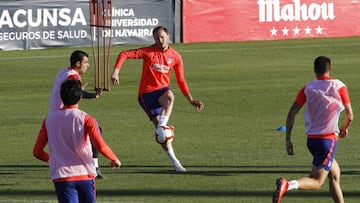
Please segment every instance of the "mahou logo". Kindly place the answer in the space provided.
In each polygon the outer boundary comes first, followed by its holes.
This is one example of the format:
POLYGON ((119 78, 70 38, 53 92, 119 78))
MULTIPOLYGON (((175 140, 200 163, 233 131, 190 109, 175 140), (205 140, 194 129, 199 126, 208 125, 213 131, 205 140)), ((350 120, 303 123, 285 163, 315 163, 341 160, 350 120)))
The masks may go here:
POLYGON ((269 31, 270 36, 283 39, 287 38, 302 37, 320 37, 328 34, 329 29, 323 21, 335 21, 335 3, 325 2, 327 0, 284 0, 280 2, 280 0, 257 0, 259 15, 258 23, 265 23, 272 26, 269 31))
POLYGON ((279 0, 258 0, 257 5, 258 3, 259 9, 259 22, 271 22, 288 21, 292 22, 293 21, 309 21, 324 20, 334 20, 336 16, 334 12, 334 3, 329 3, 325 2, 321 3, 302 3, 301 0, 292 0, 292 3, 285 3, 281 4, 279 0))

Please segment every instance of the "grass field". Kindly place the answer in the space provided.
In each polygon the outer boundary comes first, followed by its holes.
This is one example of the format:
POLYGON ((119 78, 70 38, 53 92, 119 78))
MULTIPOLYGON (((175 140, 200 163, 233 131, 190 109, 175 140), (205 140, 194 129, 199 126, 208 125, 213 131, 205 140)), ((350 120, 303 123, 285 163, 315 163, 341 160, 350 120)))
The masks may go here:
MULTIPOLYGON (((154 141, 152 125, 137 103, 137 88, 141 70, 141 60, 128 60, 120 74, 120 86, 111 86, 111 90, 96 100, 83 100, 79 107, 96 117, 103 129, 105 139, 119 156, 124 166, 118 170, 111 170, 108 166, 108 161, 100 157, 102 170, 107 179, 97 181, 98 203, 127 202, 255 202, 270 202, 275 186, 275 179, 281 176, 292 179, 308 175, 311 164, 311 157, 306 148, 302 114, 297 115, 293 139, 295 155, 290 157, 285 153, 284 133, 275 130, 279 125, 284 125, 287 113, 299 88, 314 78, 312 66, 314 58, 320 55, 328 55, 332 60, 334 69, 331 76, 341 79, 348 86, 355 116, 349 137, 340 141, 336 157, 342 169, 342 186, 346 202, 360 202, 360 160, 359 155, 360 127, 356 116, 359 111, 360 89, 359 77, 360 73, 360 38, 343 38, 341 39, 315 39, 280 41, 179 44, 172 45, 184 56, 185 74, 193 96, 203 101, 206 108, 199 114, 190 106, 180 92, 174 80, 172 85, 176 98, 173 114, 169 122, 176 127, 174 144, 177 156, 188 170, 186 174, 173 173, 168 158, 154 141)), ((0 202, 56 202, 53 184, 50 180, 47 165, 32 157, 32 148, 42 121, 47 112, 48 98, 53 78, 61 68, 68 66, 69 56, 75 48, 52 48, 43 50, 0 52, 1 75, 0 86, 1 99, 0 136, 0 202)), ((326 203, 331 202, 327 182, 320 191, 291 191, 283 198, 283 202, 307 202, 326 203)), ((140 46, 114 46, 112 50, 112 64, 121 50, 140 46)), ((87 74, 83 76, 83 81, 89 83, 88 90, 93 88, 93 69, 90 68, 87 74)), ((81 48, 91 54, 91 47, 81 48)))

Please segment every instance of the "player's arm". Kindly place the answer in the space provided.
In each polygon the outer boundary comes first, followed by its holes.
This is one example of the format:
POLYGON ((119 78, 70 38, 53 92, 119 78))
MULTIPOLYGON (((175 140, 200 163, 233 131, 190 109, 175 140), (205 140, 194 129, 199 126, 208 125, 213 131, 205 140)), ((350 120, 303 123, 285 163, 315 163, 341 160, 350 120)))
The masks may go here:
POLYGON ((86 99, 97 98, 101 95, 101 90, 98 91, 98 89, 96 93, 88 92, 86 90, 82 90, 82 98, 86 99))
POLYGON ((115 63, 114 68, 111 79, 112 79, 113 84, 119 85, 119 73, 126 59, 135 59, 142 58, 143 56, 143 48, 139 48, 141 49, 127 50, 121 51, 118 56, 115 63))
POLYGON ((46 130, 45 119, 42 124, 42 126, 39 132, 37 139, 33 148, 33 156, 40 160, 44 161, 45 162, 49 162, 49 155, 44 149, 48 142, 48 139, 46 130))
POLYGON ((286 150, 289 156, 294 154, 293 145, 291 141, 291 134, 293 126, 295 121, 295 117, 297 113, 298 113, 302 106, 294 102, 290 109, 287 116, 286 125, 286 150))
POLYGON ((345 138, 348 134, 348 129, 353 120, 353 112, 347 88, 345 86, 339 90, 339 93, 341 97, 345 108, 344 112, 345 114, 343 124, 339 127, 340 132, 339 136, 342 138, 345 138))
POLYGON ((111 165, 112 168, 117 168, 121 166, 121 162, 120 161, 115 154, 107 144, 106 144, 101 135, 100 129, 95 119, 88 115, 86 115, 85 120, 84 129, 85 127, 85 135, 89 135, 91 141, 95 148, 103 155, 111 161, 110 165, 111 165))
POLYGON ((345 138, 348 134, 348 129, 353 120, 353 113, 352 108, 350 103, 343 106, 345 106, 345 115, 343 123, 339 129, 340 129, 340 134, 338 135, 342 138, 345 138))
POLYGON ((185 94, 186 99, 190 102, 191 105, 195 107, 197 111, 201 111, 204 107, 204 104, 199 100, 197 100, 193 99, 190 93, 189 92, 186 96, 185 94))
POLYGON ((86 99, 97 98, 102 95, 102 93, 101 89, 97 89, 95 93, 89 92, 85 90, 85 89, 88 84, 89 83, 85 83, 83 84, 79 75, 75 74, 71 75, 70 75, 66 78, 69 80, 79 80, 81 82, 82 86, 82 98, 86 99))
POLYGON ((185 78, 184 73, 183 63, 181 58, 182 57, 178 56, 178 62, 174 67, 176 78, 177 83, 183 95, 184 95, 191 105, 195 107, 197 111, 201 111, 204 107, 204 104, 199 100, 194 100, 191 94, 185 78))
POLYGON ((298 113, 302 106, 294 102, 290 109, 287 116, 286 125, 286 135, 285 139, 286 143, 286 150, 288 155, 294 155, 293 145, 291 139, 291 134, 293 126, 295 121, 295 117, 297 113, 298 113))
POLYGON ((291 135, 293 126, 295 122, 295 118, 297 114, 302 107, 303 105, 306 101, 306 96, 304 91, 305 89, 305 87, 303 87, 298 93, 296 98, 289 111, 287 116, 286 123, 286 134, 285 138, 286 144, 286 150, 288 155, 292 155, 294 154, 293 145, 291 139, 291 135))

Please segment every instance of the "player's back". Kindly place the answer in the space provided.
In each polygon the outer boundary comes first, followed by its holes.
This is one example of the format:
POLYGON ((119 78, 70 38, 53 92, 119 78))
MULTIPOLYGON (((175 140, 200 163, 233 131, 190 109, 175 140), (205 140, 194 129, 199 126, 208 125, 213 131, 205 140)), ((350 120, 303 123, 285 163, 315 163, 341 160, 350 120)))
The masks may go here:
POLYGON ((65 109, 57 110, 49 113, 46 122, 46 129, 48 136, 48 141, 50 153, 50 170, 52 179, 64 178, 74 176, 86 175, 90 174, 95 176, 96 175, 94 163, 92 159, 92 151, 89 137, 85 137, 85 133, 84 124, 87 113, 76 108, 67 108, 65 109))
POLYGON ((76 79, 81 81, 81 78, 77 71, 71 68, 65 68, 61 70, 60 70, 54 80, 50 96, 49 103, 49 111, 55 111, 63 107, 63 103, 61 99, 60 93, 61 85, 64 81, 71 78, 72 79, 76 79))
POLYGON ((338 131, 338 125, 337 125, 340 113, 344 108, 339 92, 339 89, 345 85, 341 81, 334 79, 330 79, 328 80, 315 80, 307 84, 305 89, 306 99, 307 97, 306 105, 306 109, 304 113, 305 118, 305 122, 307 134, 323 134, 334 133, 338 131))

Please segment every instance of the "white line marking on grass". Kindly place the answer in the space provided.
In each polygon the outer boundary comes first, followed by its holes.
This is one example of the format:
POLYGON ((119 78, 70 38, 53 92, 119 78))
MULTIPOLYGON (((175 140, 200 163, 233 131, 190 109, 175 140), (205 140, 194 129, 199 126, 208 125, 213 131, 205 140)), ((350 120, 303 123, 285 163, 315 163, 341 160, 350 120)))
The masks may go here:
MULTIPOLYGON (((297 45, 280 46, 260 47, 262 46, 254 47, 249 47, 229 48, 225 48, 203 49, 178 49, 179 52, 189 53, 204 52, 221 52, 228 51, 251 50, 269 50, 286 49, 290 49, 288 48, 295 49, 312 48, 333 47, 337 47, 341 46, 345 47, 350 46, 359 46, 360 44, 360 43, 343 43, 331 44, 327 43, 329 44, 308 45, 297 45)), ((29 59, 33 59, 54 58, 60 58, 69 57, 66 55, 50 55, 45 56, 41 55, 37 55, 35 56, 30 56, 22 57, 24 56, 4 57, 0 57, 0 60, 14 60, 29 59)), ((116 56, 119 54, 117 53, 113 53, 115 54, 110 54, 110 56, 116 56)), ((89 53, 91 57, 93 56, 89 53)), ((26 51, 30 51, 32 50, 28 50, 26 51)))
MULTIPOLYGON (((22 56, 6 57, 0 57, 0 60, 11 60, 28 59, 42 59, 47 58, 45 59, 52 58, 66 58, 70 56, 66 55, 49 55, 51 56, 47 55, 45 56, 39 55, 35 55, 37 56, 25 56, 27 57, 22 56)), ((110 56, 116 56, 119 54, 110 54, 110 56)), ((92 57, 91 53, 90 55, 89 53, 90 57, 92 57)), ((100 56, 102 56, 101 54, 100 56)))
POLYGON ((260 47, 262 46, 254 47, 249 47, 229 48, 224 48, 204 49, 196 49, 180 50, 179 52, 189 53, 202 52, 219 52, 230 51, 249 50, 268 50, 287 49, 294 49, 313 48, 332 47, 337 47, 341 46, 345 47, 350 46, 359 46, 360 44, 360 43, 340 43, 338 44, 331 44, 311 45, 306 45, 290 46, 292 45, 286 46, 278 46, 260 47))

